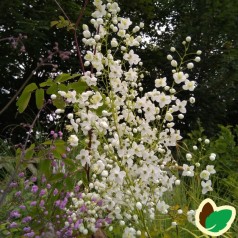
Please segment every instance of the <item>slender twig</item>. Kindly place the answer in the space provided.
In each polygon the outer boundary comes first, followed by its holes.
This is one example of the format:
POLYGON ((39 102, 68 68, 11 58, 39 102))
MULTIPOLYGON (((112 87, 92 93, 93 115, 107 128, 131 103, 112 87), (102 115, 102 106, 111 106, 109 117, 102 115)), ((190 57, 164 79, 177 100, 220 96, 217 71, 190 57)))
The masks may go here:
MULTIPOLYGON (((25 87, 30 80, 34 75, 40 67, 48 65, 53 65, 50 63, 44 63, 49 59, 45 59, 45 60, 38 64, 36 68, 33 70, 32 71, 25 81, 14 95, 4 107, 4 108, 1 109, 0 114, 1 115, 13 102, 25 87)), ((50 54, 53 55, 57 52, 53 52, 53 53, 50 54)))
MULTIPOLYGON (((77 53, 79 60, 79 61, 83 74, 85 73, 85 70, 82 57, 81 52, 78 41, 77 34, 77 29, 80 22, 82 18, 87 5, 88 5, 89 0, 86 0, 77 20, 75 24, 75 26, 73 30, 74 32, 74 38, 76 46, 77 53)), ((54 0, 58 7, 59 7, 63 14, 70 23, 71 25, 72 23, 67 15, 61 6, 58 2, 57 0, 54 0)))
POLYGON ((13 102, 25 87, 30 80, 33 76, 36 71, 43 65, 41 64, 39 64, 31 73, 27 78, 25 82, 22 85, 15 94, 10 100, 4 107, 5 108, 1 109, 0 114, 1 115, 13 102))

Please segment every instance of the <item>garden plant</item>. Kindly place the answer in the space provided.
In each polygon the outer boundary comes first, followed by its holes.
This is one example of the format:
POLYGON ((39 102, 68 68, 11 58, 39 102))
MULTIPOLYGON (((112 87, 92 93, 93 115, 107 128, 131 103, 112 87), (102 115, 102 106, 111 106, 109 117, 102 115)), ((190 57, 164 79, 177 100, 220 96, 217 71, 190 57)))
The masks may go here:
MULTIPOLYGON (((14 155, 8 156, 14 158, 8 166, 1 182, 0 207, 0 237, 116 237, 131 238, 136 237, 163 238, 210 237, 198 230, 195 224, 195 213, 200 203, 208 196, 218 203, 236 206, 238 199, 227 191, 232 185, 232 177, 224 177, 224 184, 220 187, 219 176, 222 177, 222 163, 217 161, 223 151, 216 151, 228 142, 232 143, 234 156, 237 150, 232 134, 228 128, 222 127, 223 136, 227 133, 229 140, 222 141, 222 137, 213 141, 208 139, 201 130, 192 132, 189 139, 184 140, 179 128, 187 112, 186 107, 197 103, 193 93, 197 86, 196 79, 190 77, 190 72, 194 71, 201 60, 202 51, 193 43, 197 40, 187 36, 178 48, 173 45, 168 49, 167 62, 172 72, 168 75, 158 74, 156 78, 151 78, 154 83, 154 89, 150 91, 146 90, 146 78, 150 77, 137 51, 144 39, 143 33, 144 23, 134 25, 130 19, 121 15, 119 2, 111 0, 93 0, 94 9, 88 24, 80 24, 88 1, 85 1, 76 24, 72 23, 58 2, 55 4, 62 10, 62 16, 51 23, 51 28, 65 30, 65 34, 73 34, 75 41, 71 52, 60 50, 60 42, 55 43, 53 50, 41 59, 29 79, 41 69, 47 66, 53 66, 52 75, 44 83, 33 82, 27 85, 19 93, 17 101, 18 111, 23 114, 29 104, 30 99, 34 96, 39 112, 27 128, 28 133, 21 147, 17 148, 14 155), (67 65, 67 58, 77 57, 79 65, 78 73, 62 72, 53 61, 55 56, 62 58, 67 65), (55 128, 37 140, 37 122, 43 116, 47 117, 49 122, 55 128), (47 108, 54 108, 54 113, 46 115, 47 108), (78 39, 77 34, 80 30, 83 38, 78 39)), ((236 224, 222 237, 236 237, 238 229, 236 224)), ((8 147, 1 146, 1 153, 9 154, 8 147)), ((20 48, 24 50, 19 40, 20 48)))

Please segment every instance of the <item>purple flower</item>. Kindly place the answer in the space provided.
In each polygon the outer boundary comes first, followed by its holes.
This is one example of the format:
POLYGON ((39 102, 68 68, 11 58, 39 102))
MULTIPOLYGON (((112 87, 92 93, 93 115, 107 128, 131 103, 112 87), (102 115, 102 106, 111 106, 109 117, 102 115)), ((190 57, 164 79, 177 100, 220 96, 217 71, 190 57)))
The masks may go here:
POLYGON ((46 185, 47 189, 50 189, 52 187, 50 186, 52 185, 48 184, 46 185))
POLYGON ((62 201, 59 200, 55 201, 55 206, 59 207, 61 202, 62 201))
POLYGON ((63 134, 60 130, 58 133, 59 137, 62 137, 63 135, 63 134))
POLYGON ((74 189, 74 190, 76 193, 80 190, 80 186, 76 185, 74 189))
POLYGON ((19 212, 17 211, 12 211, 10 214, 10 218, 19 218, 21 216, 19 212))
POLYGON ((67 158, 67 155, 65 153, 61 155, 63 159, 67 158))
POLYGON ((19 208, 23 210, 27 209, 26 208, 26 206, 24 205, 20 205, 19 208))
POLYGON ((37 202, 35 201, 33 201, 29 204, 32 206, 36 206, 37 202))
POLYGON ((107 224, 111 224, 112 223, 112 219, 107 217, 105 218, 105 222, 107 222, 107 224))
POLYGON ((50 135, 54 135, 55 132, 52 130, 50 131, 50 135))
POLYGON ((43 200, 41 200, 39 206, 42 207, 45 205, 45 201, 43 200))
POLYGON ((36 193, 37 193, 38 189, 38 186, 37 185, 33 185, 31 191, 31 192, 36 193))
POLYGON ((9 224, 9 228, 14 228, 18 227, 18 224, 15 222, 11 222, 13 223, 9 224))
POLYGON ((83 219, 80 219, 76 221, 74 227, 75 230, 77 230, 79 226, 83 221, 83 219))
POLYGON ((87 209, 86 205, 82 205, 80 209, 80 212, 86 212, 87 210, 87 209))
POLYGON ((29 187, 29 180, 28 180, 24 181, 25 190, 26 189, 30 188, 29 187))
POLYGON ((24 176, 24 172, 22 172, 17 175, 21 178, 25 177, 24 176))
POLYGON ((35 234, 32 230, 32 232, 24 234, 25 237, 34 237, 35 234))
POLYGON ((24 217, 22 220, 22 223, 27 223, 31 221, 32 220, 31 216, 26 216, 28 217, 24 217))
POLYGON ((36 182, 37 181, 37 177, 32 177, 31 180, 32 182, 36 182))
POLYGON ((46 178, 43 174, 42 179, 42 183, 45 183, 46 182, 46 178))
POLYGON ((25 232, 30 232, 31 230, 31 228, 29 227, 24 227, 23 230, 25 232))
POLYGON ((39 196, 44 196, 46 194, 46 190, 44 189, 43 188, 40 192, 39 196))
POLYGON ((17 187, 18 184, 15 182, 11 182, 10 185, 10 187, 15 188, 13 187, 17 187))
POLYGON ((64 209, 65 208, 68 201, 68 199, 66 198, 62 201, 61 201, 60 205, 60 209, 64 209))
POLYGON ((53 192, 53 194, 54 196, 58 194, 58 189, 55 188, 53 192))
POLYGON ((101 207, 103 205, 103 201, 101 200, 100 199, 97 203, 97 205, 101 207))
POLYGON ((19 191, 15 193, 15 196, 18 196, 16 197, 21 196, 21 191, 19 191))

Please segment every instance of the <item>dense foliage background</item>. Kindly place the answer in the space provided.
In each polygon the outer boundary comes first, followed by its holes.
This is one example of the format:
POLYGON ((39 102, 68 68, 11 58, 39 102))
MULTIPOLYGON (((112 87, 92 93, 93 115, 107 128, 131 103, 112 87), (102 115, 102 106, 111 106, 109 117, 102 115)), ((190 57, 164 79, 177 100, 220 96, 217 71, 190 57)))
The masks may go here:
MULTIPOLYGON (((121 0, 120 5, 123 13, 131 18, 136 23, 145 22, 144 36, 148 39, 139 53, 143 59, 144 64, 152 76, 145 81, 145 86, 149 89, 153 87, 153 82, 150 78, 155 78, 161 72, 168 75, 169 66, 166 57, 172 44, 178 47, 186 35, 190 35, 198 48, 203 51, 202 60, 195 70, 191 72, 198 82, 198 87, 195 92, 195 96, 198 102, 194 107, 190 108, 186 121, 190 128, 182 128, 188 130, 195 129, 199 120, 209 135, 214 135, 218 130, 217 124, 229 125, 236 125, 238 116, 237 104, 238 72, 238 33, 236 29, 238 22, 238 2, 234 0, 194 0, 172 1, 140 0, 125 1, 121 0)), ((57 30, 50 27, 50 22, 58 19, 58 15, 64 15, 54 1, 2 0, 0 4, 0 72, 1 76, 0 85, 1 90, 0 99, 1 109, 6 105, 36 67, 41 57, 47 57, 47 52, 53 49, 55 42, 59 43, 59 49, 73 52, 67 62, 59 57, 54 57, 54 63, 59 65, 61 70, 74 73, 80 71, 73 47, 73 33, 67 34, 64 29, 57 30), (18 34, 28 37, 20 39, 18 34)), ((12 137, 12 142, 17 143, 21 141, 21 135, 25 130, 18 126, 22 123, 28 123, 37 111, 33 104, 24 115, 18 115, 14 101, 5 111, 1 112, 0 128, 3 139, 12 137)), ((80 10, 84 2, 79 0, 58 1, 72 22, 76 22, 80 10)), ((39 83, 47 79, 53 68, 49 66, 38 70, 31 81, 39 83)), ((81 25, 88 20, 92 5, 89 1, 85 14, 78 28, 81 29, 81 25)), ((78 37, 80 42, 81 37, 78 29, 78 37)))
MULTIPOLYGON (((144 63, 144 67, 149 73, 143 82, 144 89, 149 91, 154 89, 154 79, 161 75, 166 76, 170 81, 171 69, 170 63, 166 58, 170 51, 170 47, 182 47, 181 43, 188 35, 192 37, 192 50, 202 49, 202 59, 190 73, 190 77, 196 79, 198 86, 194 93, 197 103, 188 106, 188 112, 183 123, 178 124, 183 134, 188 139, 183 142, 192 148, 199 138, 205 139, 205 134, 212 137, 206 156, 215 151, 218 159, 216 163, 217 175, 214 185, 217 202, 223 199, 237 207, 237 139, 238 131, 237 126, 238 111, 237 107, 238 97, 237 93, 238 85, 238 33, 236 28, 238 24, 238 2, 234 0, 169 0, 122 0, 119 2, 123 16, 129 16, 135 25, 144 22, 145 26, 143 34, 144 42, 138 53, 144 63)), ((75 45, 74 32, 69 29, 57 29, 51 26, 51 21, 62 20, 61 16, 67 15, 72 23, 76 23, 80 12, 85 3, 88 2, 85 12, 77 29, 77 36, 80 44, 82 37, 82 24, 89 21, 93 6, 92 1, 78 0, 61 0, 57 1, 35 0, 1 0, 0 5, 0 91, 0 183, 4 184, 10 174, 9 181, 13 180, 15 171, 23 169, 26 173, 26 178, 37 175, 46 174, 47 179, 52 182, 52 187, 59 189, 73 189, 75 182, 79 180, 75 164, 69 160, 65 160, 73 175, 65 179, 63 172, 55 175, 51 175, 50 162, 46 159, 39 162, 38 158, 47 158, 46 154, 54 151, 56 159, 62 159, 61 154, 67 153, 64 141, 60 140, 56 147, 56 153, 54 146, 47 151, 41 148, 45 148, 53 142, 51 141, 44 142, 45 138, 38 138, 46 133, 46 138, 54 141, 55 132, 49 136, 50 130, 58 131, 63 129, 64 123, 62 118, 61 128, 55 128, 55 124, 50 120, 46 121, 46 114, 53 113, 55 108, 51 105, 44 108, 39 119, 35 124, 34 133, 28 137, 30 125, 39 111, 35 104, 36 99, 32 97, 29 105, 23 114, 19 113, 16 106, 16 100, 26 85, 33 82, 38 85, 59 73, 81 73, 75 45), (8 145, 15 145, 21 148, 20 143, 26 143, 22 147, 28 161, 21 162, 20 149, 14 150, 8 145), (42 62, 50 56, 51 63, 39 67, 42 62), (33 144, 28 146, 28 140, 33 144), (54 54, 55 50, 59 54, 54 54)), ((174 154, 180 165, 183 163, 187 151, 179 151, 180 145, 179 143, 174 154)), ((185 201, 189 189, 185 188, 181 193, 185 201)), ((11 193, 6 196, 8 201, 16 199, 11 193)), ((4 208, 0 217, 7 217, 4 208)), ((55 202, 53 198, 50 198, 49 207, 55 202)), ((85 52, 84 46, 80 45, 81 52, 85 52)), ((238 230, 235 225, 234 233, 238 230)), ((75 153, 68 156, 75 157, 75 153)), ((36 215, 35 210, 31 214, 36 215)))

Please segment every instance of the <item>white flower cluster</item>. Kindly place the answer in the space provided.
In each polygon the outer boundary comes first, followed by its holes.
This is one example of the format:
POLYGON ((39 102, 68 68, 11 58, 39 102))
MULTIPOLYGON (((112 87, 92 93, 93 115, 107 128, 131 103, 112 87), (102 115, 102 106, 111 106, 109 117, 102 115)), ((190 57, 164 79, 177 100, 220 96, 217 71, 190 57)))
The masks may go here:
MULTIPOLYGON (((142 81, 144 76, 139 68, 142 64, 140 57, 136 53, 135 47, 140 46, 141 38, 138 31, 143 27, 143 23, 133 28, 130 19, 116 16, 120 10, 117 3, 111 0, 104 1, 94 0, 93 3, 96 8, 92 15, 91 26, 83 25, 83 42, 88 49, 84 59, 84 66, 89 68, 80 79, 87 83, 89 89, 78 95, 76 91, 58 92, 65 100, 69 104, 74 106, 74 113, 68 116, 70 123, 67 127, 71 132, 68 141, 71 146, 82 148, 76 158, 81 166, 87 171, 88 181, 88 193, 93 190, 102 200, 109 219, 118 220, 121 225, 125 227, 123 237, 134 237, 141 234, 138 227, 142 227, 146 230, 144 216, 153 219, 160 213, 164 214, 168 213, 169 205, 163 200, 163 196, 166 191, 171 191, 174 185, 179 183, 175 176, 170 173, 169 169, 171 165, 176 165, 171 154, 170 146, 176 146, 177 141, 181 139, 180 131, 175 129, 175 122, 185 117, 187 101, 178 99, 178 91, 184 90, 193 91, 196 85, 195 81, 188 80, 189 75, 183 72, 177 61, 174 61, 172 56, 168 56, 172 66, 176 68, 169 79, 162 77, 155 80, 155 90, 143 94, 142 81), (103 89, 96 89, 99 83, 104 85, 103 89), (130 227, 126 227, 125 222, 130 223, 130 227)), ((189 167, 184 165, 184 175, 193 176, 193 166, 189 167)), ((72 198, 77 208, 78 198, 72 198)), ((190 97, 189 101, 194 104, 194 98, 190 97)), ((206 169, 212 173, 212 167, 206 169)), ((81 227, 82 233, 86 227, 81 227)), ((204 172, 203 177, 207 178, 204 172)), ((95 226, 90 230, 94 231, 95 226)))
MULTIPOLYGON (((201 167, 200 161, 205 162, 199 150, 197 145, 193 146, 194 153, 187 153, 186 156, 187 161, 188 161, 194 165, 190 166, 187 164, 183 164, 183 169, 182 176, 186 176, 193 177, 195 176, 195 172, 200 176, 198 176, 201 181, 202 190, 202 194, 205 194, 210 191, 213 191, 212 184, 211 179, 210 181, 210 176, 216 173, 216 170, 214 169, 214 165, 205 165, 207 169, 201 170, 202 165, 201 167)), ((205 145, 209 145, 210 141, 209 139, 202 140, 202 138, 199 138, 198 141, 200 145, 202 148, 201 149, 202 151, 206 151, 205 145)), ((216 153, 212 153, 208 156, 211 161, 215 160, 216 156, 216 153)))

